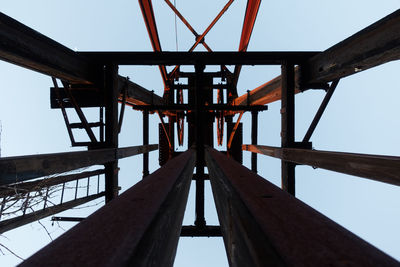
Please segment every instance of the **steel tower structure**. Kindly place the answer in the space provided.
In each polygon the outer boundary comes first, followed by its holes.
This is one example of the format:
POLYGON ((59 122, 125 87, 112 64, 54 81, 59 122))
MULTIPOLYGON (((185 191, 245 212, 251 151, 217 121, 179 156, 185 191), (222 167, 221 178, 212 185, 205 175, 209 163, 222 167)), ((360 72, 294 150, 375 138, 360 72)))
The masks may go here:
MULTIPOLYGON (((230 266, 352 265, 367 266, 395 266, 398 262, 295 198, 295 165, 308 165, 400 186, 400 157, 312 150, 311 137, 340 79, 400 58, 400 9, 324 51, 246 52, 261 0, 248 0, 238 52, 213 52, 204 39, 207 34, 234 1, 230 0, 203 33, 199 34, 169 0, 164 0, 195 36, 195 42, 188 52, 162 52, 151 0, 138 0, 154 52, 75 52, 4 14, 0 14, 0 59, 51 76, 54 82, 50 91, 51 107, 62 112, 72 146, 88 147, 87 151, 0 158, 0 195, 3 199, 0 214, 7 208, 7 202, 17 194, 24 199, 21 216, 0 221, 0 233, 104 196, 107 204, 50 244, 22 263, 27 266, 79 265, 138 266, 172 266, 179 236, 222 236, 230 266), (301 141, 295 141, 295 93, 318 88, 327 92, 307 132, 301 141), (267 109, 267 104, 281 100, 281 148, 257 144, 258 113, 267 109), (164 95, 160 96, 118 74, 118 67, 124 65, 158 65, 164 84, 164 95), (241 96, 237 92, 238 79, 243 65, 276 65, 281 67, 281 75, 241 96), (126 105, 143 113, 143 145, 119 148, 118 139, 126 105), (118 197, 118 159, 143 154, 143 180, 118 197), (257 153, 282 159, 282 188, 277 188, 257 174, 257 153), (220 225, 207 225, 204 214, 204 184, 207 179, 211 183, 220 225), (192 179, 196 184, 196 217, 194 225, 181 226, 192 179), (76 181, 76 189, 80 179, 87 179, 87 196, 64 202, 63 197, 66 182, 76 181), (159 114, 159 144, 149 144, 149 114, 159 114), (241 119, 244 112, 251 112, 251 144, 243 144, 241 119), (43 209, 29 212, 28 203, 33 193, 45 189, 43 209), (62 185, 60 204, 48 204, 49 189, 56 185, 62 185), (160 168, 150 175, 148 153, 158 149, 160 168), (105 187, 89 194, 89 184, 93 176, 104 176, 105 187), (101 164, 104 168, 42 179, 38 178, 66 172, 101 164), (82 108, 99 108, 99 122, 89 122, 82 108), (218 145, 226 138, 227 150, 218 152, 214 148, 213 124, 216 123, 218 145), (241 165, 243 150, 252 152, 251 171, 241 165), (89 142, 76 142, 72 129, 83 129, 87 135, 89 142), (185 139, 189 146, 187 152, 175 152, 175 139, 181 145, 185 139), (79 119, 77 123, 71 123, 65 109, 74 109, 79 119), (205 71, 205 66, 218 66, 221 70, 212 72, 205 71), (180 65, 195 67, 193 72, 181 71, 180 65), (208 52, 192 52, 199 45, 203 45, 208 52), (235 65, 234 71, 229 70, 228 65, 235 65), (168 72, 166 66, 177 66, 168 72), (188 127, 186 137, 184 127, 188 127)), ((55 220, 82 220, 78 218, 54 217, 55 220)))

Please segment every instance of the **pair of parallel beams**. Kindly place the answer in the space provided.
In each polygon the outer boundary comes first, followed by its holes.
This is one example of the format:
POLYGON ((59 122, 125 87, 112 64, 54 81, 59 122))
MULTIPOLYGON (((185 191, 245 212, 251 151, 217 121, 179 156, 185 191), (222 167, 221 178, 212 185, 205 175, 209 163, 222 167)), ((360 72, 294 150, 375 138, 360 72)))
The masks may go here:
MULTIPOLYGON (((230 266, 309 266, 332 266, 344 264, 358 266, 397 266, 398 262, 348 231, 326 217, 223 154, 211 148, 205 148, 205 159, 210 175, 210 179, 226 250, 230 266)), ((195 151, 191 149, 175 158, 128 190, 119 197, 97 211, 82 222, 25 261, 21 266, 53 266, 61 264, 65 265, 94 266, 172 266, 175 256, 190 185, 196 161, 195 151)))

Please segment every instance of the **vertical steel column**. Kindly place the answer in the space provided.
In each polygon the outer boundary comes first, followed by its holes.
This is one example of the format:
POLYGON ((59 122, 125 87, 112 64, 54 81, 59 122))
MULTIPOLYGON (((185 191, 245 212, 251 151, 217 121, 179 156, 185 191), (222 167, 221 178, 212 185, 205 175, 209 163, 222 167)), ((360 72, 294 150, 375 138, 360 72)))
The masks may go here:
MULTIPOLYGON (((143 113, 143 145, 148 145, 149 143, 149 112, 148 110, 144 110, 143 113)), ((144 153, 143 156, 143 178, 149 175, 149 153, 144 153)))
MULTIPOLYGON (((105 80, 104 84, 105 88, 106 110, 105 112, 106 122, 105 130, 106 148, 118 148, 118 82, 117 78, 118 74, 118 66, 111 64, 107 64, 105 67, 105 80)), ((118 195, 118 160, 105 164, 105 184, 106 202, 108 202, 118 195)))
MULTIPOLYGON (((258 141, 257 139, 258 133, 258 111, 253 111, 251 112, 252 116, 252 121, 251 140, 251 144, 256 145, 257 145, 258 141)), ((257 153, 252 153, 251 156, 251 170, 256 173, 257 173, 257 153)))
POLYGON ((195 67, 196 76, 195 87, 195 105, 196 111, 195 116, 196 138, 196 174, 197 178, 196 183, 196 216, 195 225, 199 227, 205 227, 206 224, 204 216, 204 167, 205 163, 204 158, 204 140, 203 117, 203 105, 204 105, 202 88, 203 90, 203 74, 205 67, 203 64, 196 64, 195 67))
MULTIPOLYGON (((281 67, 282 75, 282 88, 281 111, 281 146, 284 148, 292 147, 294 143, 295 133, 295 100, 294 93, 295 87, 294 68, 294 64, 289 62, 283 62, 281 67)), ((288 192, 293 195, 295 195, 295 164, 290 162, 282 161, 282 189, 288 192)))
MULTIPOLYGON (((175 135, 174 128, 175 116, 168 116, 168 133, 169 139, 171 143, 171 145, 169 148, 169 160, 173 158, 174 157, 175 143, 175 135)), ((171 91, 172 93, 174 92, 172 91, 171 91)))

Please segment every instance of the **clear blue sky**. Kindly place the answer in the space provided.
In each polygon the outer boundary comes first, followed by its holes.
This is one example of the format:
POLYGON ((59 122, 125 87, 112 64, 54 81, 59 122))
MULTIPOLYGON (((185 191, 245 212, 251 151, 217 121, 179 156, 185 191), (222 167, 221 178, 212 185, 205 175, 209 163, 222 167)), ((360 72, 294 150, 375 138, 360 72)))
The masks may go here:
MULTIPOLYGON (((354 75, 341 81, 312 139, 314 148, 322 150, 342 151, 400 156, 400 142, 399 138, 400 122, 398 118, 400 93, 398 79, 400 62, 393 62, 354 75)), ((18 1, 2 1, 0 11, 12 17, 74 50, 83 51, 150 51, 151 47, 137 1, 74 0, 66 1, 42 0, 34 1, 22 0, 18 1)), ((324 50, 394 11, 400 7, 400 0, 371 1, 344 1, 293 0, 289 1, 262 1, 249 49, 251 51, 308 50, 324 50)), ((297 197, 306 203, 374 245, 399 260, 400 189, 390 185, 304 166, 296 167, 297 177, 297 197)), ((0 61, 0 119, 2 123, 1 150, 3 157, 8 156, 72 151, 60 110, 50 110, 49 97, 50 77, 14 66, 0 61)), ((175 266, 227 266, 222 238, 181 238, 175 266)), ((216 51, 236 51, 238 48, 246 1, 236 0, 205 39, 209 46, 216 51)), ((25 259, 50 241, 44 229, 37 222, 0 235, 0 242, 25 259)), ((228 0, 186 1, 176 0, 177 7, 198 32, 203 31, 228 0)), ((324 95, 322 91, 311 90, 296 96, 296 138, 300 141, 324 95)), ((259 144, 280 146, 280 101, 269 105, 269 110, 260 114, 259 144)), ((176 47, 173 14, 163 0, 153 1, 163 51, 175 51, 176 47)), ((120 67, 120 74, 159 94, 163 91, 161 78, 156 67, 120 67)), ((279 75, 280 67, 244 67, 238 89, 241 94, 279 75)), ((141 113, 127 108, 119 146, 141 145, 141 113)), ((124 191, 141 178, 141 156, 120 160, 120 182, 124 191)), ((259 155, 259 174, 278 186, 280 182, 280 161, 259 155)), ((181 51, 188 50, 194 41, 192 34, 178 20, 178 46, 181 51)), ((209 198, 206 204, 207 224, 218 224, 211 197, 211 192, 208 185, 206 193, 209 198)), ((184 221, 184 225, 193 224, 194 216, 194 196, 191 191, 184 221)), ((7 255, 0 255, 1 266, 12 266, 18 263, 18 259, 3 250, 7 255)), ((41 220, 54 238, 64 232, 59 226, 52 226, 48 218, 41 220)), ((158 143, 157 128, 158 118, 152 115, 150 143, 158 143)), ((244 143, 250 143, 250 115, 244 115, 244 143)), ((93 211, 94 207, 65 212, 64 216, 85 216, 93 211)), ((151 172, 158 167, 157 152, 151 152, 151 172)), ((244 151, 244 164, 250 166, 250 153, 244 151)), ((62 228, 67 229, 73 224, 61 223, 62 228)))

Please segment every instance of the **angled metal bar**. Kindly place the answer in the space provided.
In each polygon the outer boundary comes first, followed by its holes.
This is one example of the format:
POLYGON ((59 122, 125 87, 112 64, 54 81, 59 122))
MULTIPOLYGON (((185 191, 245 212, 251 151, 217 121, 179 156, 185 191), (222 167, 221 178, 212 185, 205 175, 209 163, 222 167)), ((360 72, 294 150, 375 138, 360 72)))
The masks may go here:
POLYGON ((156 112, 158 115, 164 132, 168 142, 169 148, 172 149, 172 143, 169 134, 168 129, 167 131, 166 126, 163 118, 159 111, 157 110, 156 112))
POLYGON ((330 86, 323 100, 308 129, 302 141, 304 143, 309 142, 310 139, 323 114, 339 82, 339 80, 335 80, 330 86))
POLYGON ((315 168, 322 168, 328 170, 361 177, 377 181, 396 185, 400 185, 400 157, 365 154, 348 153, 342 152, 322 151, 306 149, 290 148, 282 148, 269 146, 255 145, 243 145, 241 149, 277 158, 297 164, 302 164, 311 166, 315 168))
MULTIPOLYGON (((218 21, 221 17, 227 10, 233 2, 235 0, 229 0, 225 6, 223 8, 213 20, 203 33, 199 36, 197 36, 195 44, 193 44, 193 50, 191 47, 190 51, 193 51, 194 47, 195 47, 200 43, 204 43, 204 38, 207 34, 218 21)), ((207 50, 207 47, 206 48, 207 50)))
POLYGON ((126 85, 124 87, 122 96, 121 107, 120 113, 118 121, 118 135, 121 131, 124 115, 126 102, 127 96, 127 86, 128 78, 126 78, 126 85))
MULTIPOLYGON (((162 51, 161 46, 159 39, 156 22, 154 14, 151 0, 139 0, 139 2, 142 13, 146 26, 150 39, 153 49, 156 52, 160 52, 162 51)), ((159 65, 160 72, 164 83, 164 87, 167 88, 169 87, 168 81, 168 77, 166 69, 164 65, 159 65)))
MULTIPOLYGON (((89 125, 87 120, 82 110, 76 101, 73 95, 70 91, 68 83, 64 82, 63 83, 63 84, 65 92, 72 103, 77 114, 82 123, 83 126, 89 137, 91 142, 93 143, 97 143, 97 140, 92 130, 89 125)), ((57 86, 56 89, 58 89, 57 86)))
POLYGON ((242 117, 244 113, 243 110, 239 115, 238 119, 237 120, 231 133, 227 143, 227 149, 229 150, 231 147, 232 142, 235 135, 237 129, 240 123, 242 117))
MULTIPOLYGON (((233 2, 235 0, 229 0, 227 3, 206 29, 201 35, 198 34, 189 23, 183 16, 169 0, 165 0, 165 1, 179 18, 188 28, 195 36, 196 37, 196 41, 195 42, 189 50, 189 52, 192 52, 197 46, 200 42, 205 47, 207 51, 212 52, 211 48, 208 46, 204 40, 205 35, 209 32, 216 23, 226 11, 230 6, 233 2)), ((169 73, 170 77, 172 77, 179 68, 179 65, 178 65, 174 67, 174 69, 169 73)), ((224 65, 224 69, 229 70, 225 67, 224 65)))
MULTIPOLYGON (((258 12, 260 4, 261 4, 261 0, 248 0, 247 3, 242 29, 241 37, 239 45, 239 52, 246 52, 254 26, 258 12)), ((238 81, 238 80, 242 66, 240 65, 236 65, 234 71, 234 77, 233 81, 236 86, 238 81)))
POLYGON ((206 151, 206 160, 210 175, 210 179, 219 219, 230 266, 327 266, 340 265, 344 262, 349 265, 356 266, 396 266, 400 263, 358 237, 315 210, 233 160, 213 149, 209 148, 206 151))
MULTIPOLYGON (((73 145, 75 144, 75 140, 72 132, 71 125, 69 121, 68 116, 66 111, 62 100, 60 96, 59 90, 56 90, 57 96, 57 100, 58 105, 61 109, 63 117, 67 130, 72 146, 73 145)), ((56 78, 52 77, 52 80, 55 88, 58 88, 58 86, 56 78)))
POLYGON ((101 197, 105 195, 103 191, 102 193, 97 194, 86 197, 80 198, 66 202, 62 204, 49 207, 40 210, 25 214, 21 216, 14 218, 0 221, 0 233, 3 233, 7 231, 11 230, 29 223, 31 223, 46 217, 72 208, 83 204, 101 197))
POLYGON ((6 185, 24 181, 53 174, 66 172, 89 166, 103 164, 127 157, 158 149, 158 145, 150 145, 146 146, 135 146, 115 149, 111 148, 107 149, 101 149, 86 151, 59 153, 34 155, 11 157, 4 157, 0 158, 0 185, 6 185))
POLYGON ((65 265, 84 266, 172 266, 181 229, 182 222, 195 162, 195 152, 190 150, 169 161, 162 167, 142 180, 117 198, 94 213, 72 229, 55 240, 21 264, 21 266, 30 266, 34 265, 49 266, 65 265))
POLYGON ((84 172, 81 173, 47 178, 35 181, 15 184, 0 187, 0 197, 12 196, 12 195, 41 190, 43 188, 52 186, 83 178, 97 175, 104 174, 104 170, 99 169, 99 170, 84 172))

